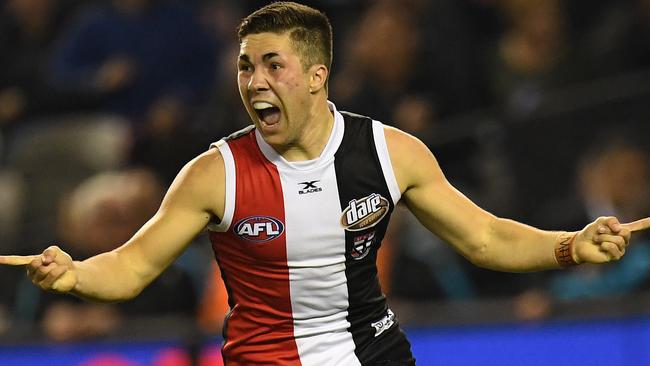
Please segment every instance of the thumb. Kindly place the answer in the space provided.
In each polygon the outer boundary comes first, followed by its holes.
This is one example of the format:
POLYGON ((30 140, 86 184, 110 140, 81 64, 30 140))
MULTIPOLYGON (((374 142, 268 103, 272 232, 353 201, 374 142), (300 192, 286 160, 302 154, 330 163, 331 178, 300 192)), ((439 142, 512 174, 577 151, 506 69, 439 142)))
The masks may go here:
POLYGON ((54 262, 59 254, 62 250, 57 246, 49 246, 43 253, 41 258, 44 265, 47 265, 54 262))

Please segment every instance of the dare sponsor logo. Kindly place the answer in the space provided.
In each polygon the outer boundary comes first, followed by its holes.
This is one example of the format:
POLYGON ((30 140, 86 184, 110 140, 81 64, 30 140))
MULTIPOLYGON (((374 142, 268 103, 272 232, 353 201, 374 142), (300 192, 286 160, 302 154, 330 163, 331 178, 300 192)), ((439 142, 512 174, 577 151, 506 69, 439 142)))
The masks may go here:
POLYGON ((267 216, 252 216, 243 219, 237 222, 234 228, 235 233, 241 238, 251 242, 260 243, 267 242, 280 236, 284 230, 284 224, 279 220, 273 217, 267 216))
POLYGON ((359 199, 354 199, 350 201, 348 206, 344 210, 340 221, 342 226, 349 231, 360 231, 375 226, 388 213, 389 207, 389 201, 377 193, 374 193, 366 197, 359 199))

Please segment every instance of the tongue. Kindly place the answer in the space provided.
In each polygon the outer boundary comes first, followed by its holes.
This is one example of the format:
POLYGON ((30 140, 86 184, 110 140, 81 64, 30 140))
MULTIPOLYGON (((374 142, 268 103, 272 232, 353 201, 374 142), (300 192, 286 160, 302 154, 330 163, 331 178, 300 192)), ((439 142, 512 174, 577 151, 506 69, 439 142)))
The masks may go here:
POLYGON ((272 125, 278 123, 280 118, 280 112, 279 108, 269 108, 265 109, 260 112, 261 118, 267 125, 272 125))

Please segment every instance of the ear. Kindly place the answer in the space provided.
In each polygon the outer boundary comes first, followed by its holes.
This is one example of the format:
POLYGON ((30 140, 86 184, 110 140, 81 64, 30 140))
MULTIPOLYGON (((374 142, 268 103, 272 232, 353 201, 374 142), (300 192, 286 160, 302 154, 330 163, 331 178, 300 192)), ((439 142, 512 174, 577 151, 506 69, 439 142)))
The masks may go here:
POLYGON ((329 71, 325 65, 321 64, 314 64, 310 69, 309 90, 311 94, 314 94, 326 87, 329 71))

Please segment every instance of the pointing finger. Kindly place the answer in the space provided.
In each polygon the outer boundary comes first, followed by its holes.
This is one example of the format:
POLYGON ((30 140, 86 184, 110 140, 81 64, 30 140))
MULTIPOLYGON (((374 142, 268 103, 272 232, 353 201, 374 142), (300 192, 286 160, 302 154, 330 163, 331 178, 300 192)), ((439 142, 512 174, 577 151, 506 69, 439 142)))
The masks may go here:
POLYGON ((630 223, 622 224, 621 226, 628 229, 632 232, 644 230, 650 228, 650 217, 642 219, 630 223))
POLYGON ((19 266, 26 265, 30 263, 40 255, 19 256, 13 255, 9 255, 7 256, 0 256, 0 264, 6 265, 19 266))

